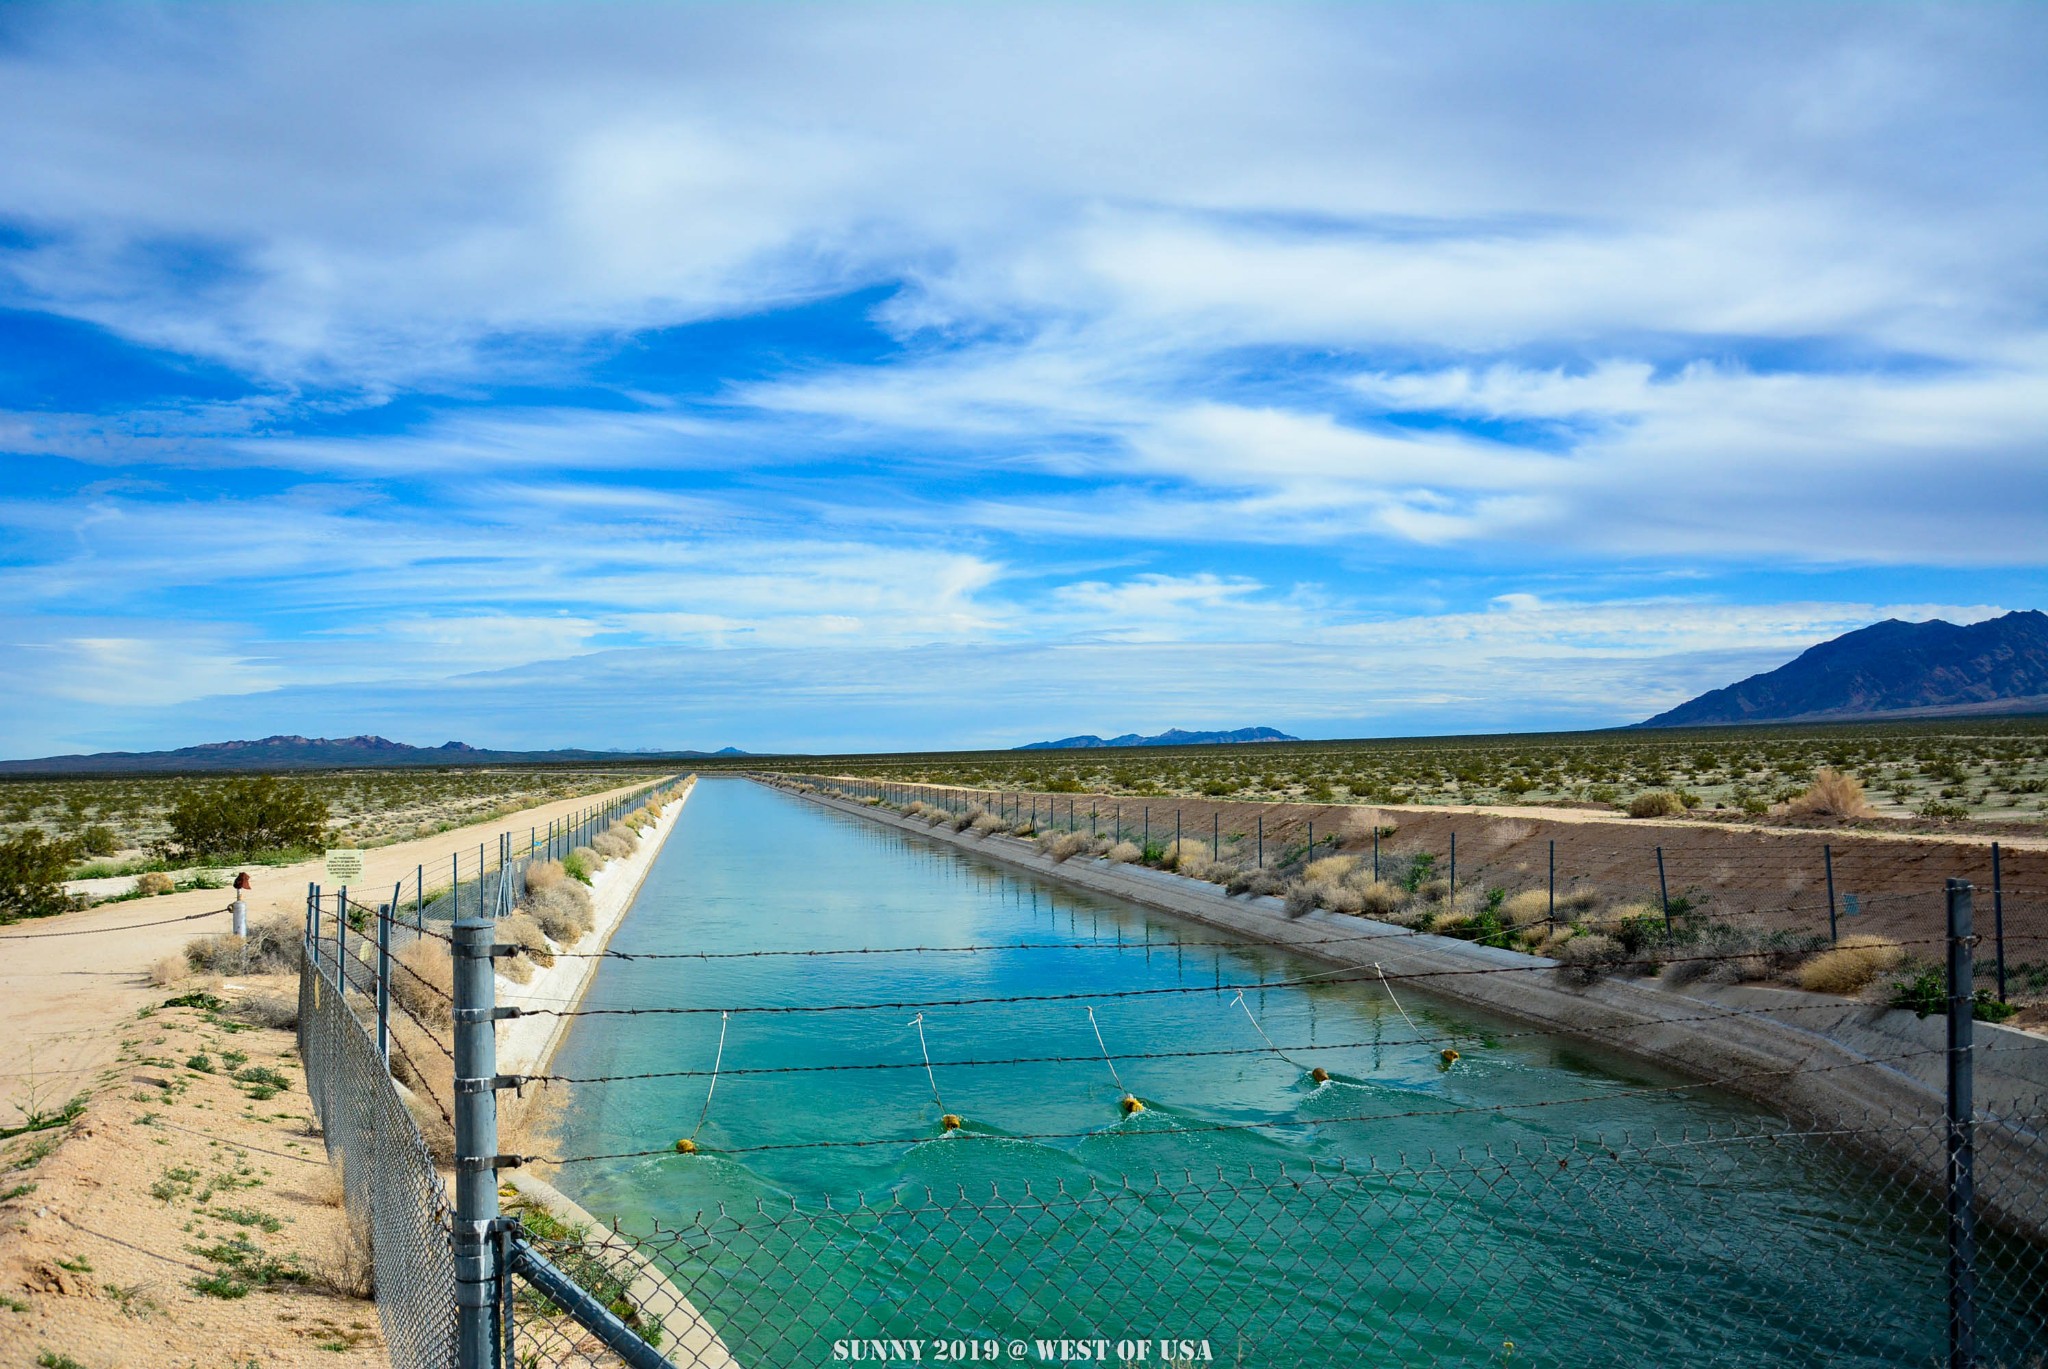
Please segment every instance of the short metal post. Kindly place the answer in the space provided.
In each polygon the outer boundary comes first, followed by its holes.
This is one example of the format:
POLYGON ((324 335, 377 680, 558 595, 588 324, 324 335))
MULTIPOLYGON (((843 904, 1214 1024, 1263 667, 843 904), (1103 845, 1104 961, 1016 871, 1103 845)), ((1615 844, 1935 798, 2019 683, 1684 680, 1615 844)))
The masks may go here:
POLYGON ((1972 1069, 1974 952, 1972 884, 1952 877, 1947 882, 1947 907, 1949 924, 1947 1092, 1946 1105, 1949 1331, 1949 1369, 1972 1369, 1976 1362, 1974 1339, 1975 1322, 1973 1150, 1973 1073, 1972 1069))
POLYGON ((1548 841, 1548 902, 1546 923, 1555 926, 1555 839, 1548 841))
POLYGON ((390 945, 391 924, 397 914, 398 902, 402 888, 402 881, 395 883, 390 905, 379 915, 377 933, 377 986, 376 999, 377 1021, 377 1045, 380 1056, 389 1064, 390 1053, 389 1022, 391 958, 390 945))
POLYGON ((1824 844, 1824 857, 1825 877, 1830 925, 1830 943, 1838 941, 1838 926, 1837 903, 1832 864, 1831 844, 1824 844))
POLYGON ((1143 845, 1145 850, 1149 853, 1149 804, 1143 808, 1144 817, 1143 836, 1143 845))
POLYGON ((495 1369, 493 1313, 498 1299, 494 1228, 498 1219, 495 1015, 493 964, 496 924, 492 919, 460 919, 453 924, 453 1019, 454 1088, 453 1109, 456 1179, 453 1228, 457 1314, 456 1369, 495 1369))
POLYGON ((1449 859, 1448 882, 1449 890, 1448 901, 1454 908, 1457 883, 1456 878, 1457 866, 1456 835, 1454 830, 1450 835, 1449 842, 1449 859))
POLYGON ((1220 815, 1212 809, 1212 861, 1220 860, 1220 815))
POLYGON ((2005 952, 2003 934, 2003 899, 2000 843, 1993 841, 1991 851, 1994 892, 1994 939, 1997 973, 1997 992, 1999 1001, 2004 1004, 2007 994, 2005 952))
POLYGON ((1305 860, 1312 863, 1314 859, 1315 840, 1313 820, 1307 821, 1307 842, 1305 860))
POLYGON ((1263 870, 1263 812, 1257 816, 1257 867, 1263 870))
POLYGON ((1665 867, 1664 854, 1660 845, 1656 849, 1656 854, 1660 893, 1660 903, 1667 931, 1667 940, 1671 939, 1673 934, 1665 867))

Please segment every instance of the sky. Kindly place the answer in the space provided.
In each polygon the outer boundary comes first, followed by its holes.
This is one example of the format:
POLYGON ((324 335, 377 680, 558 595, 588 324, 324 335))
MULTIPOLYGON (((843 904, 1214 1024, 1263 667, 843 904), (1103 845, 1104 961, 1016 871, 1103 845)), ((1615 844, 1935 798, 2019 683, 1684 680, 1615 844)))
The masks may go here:
POLYGON ((450 4, 0 6, 0 756, 167 747, 280 732, 488 746, 852 750, 1007 746, 1071 733, 1267 725, 1310 738, 1587 727, 1631 722, 1880 618, 1972 620, 2048 602, 2048 9, 2039 5, 1321 4, 450 4))

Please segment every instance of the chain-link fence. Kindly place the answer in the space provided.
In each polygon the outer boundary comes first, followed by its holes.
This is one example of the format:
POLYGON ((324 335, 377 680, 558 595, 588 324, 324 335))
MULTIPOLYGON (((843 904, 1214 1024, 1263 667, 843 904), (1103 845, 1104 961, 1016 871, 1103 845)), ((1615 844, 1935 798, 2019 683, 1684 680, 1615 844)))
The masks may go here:
POLYGON ((322 1127, 329 1159, 342 1168, 347 1215, 358 1239, 367 1239, 373 1256, 377 1308, 395 1369, 447 1369, 454 1326, 454 1266, 449 1242, 451 1212, 440 1174, 384 1060, 342 993, 331 956, 318 968, 309 956, 301 969, 298 1038, 312 1104, 322 1127))
MULTIPOLYGON (((1074 1346, 1106 1343, 1110 1361, 1291 1365, 1905 1365, 1948 1359, 1947 1216, 1941 1190, 1842 1156, 1894 1122, 1875 1118, 1865 1127, 1586 1137, 1350 1166, 1292 1166, 1147 1176, 1118 1184, 1034 1185, 941 1195, 921 1186, 851 1210, 754 1206, 626 1236, 608 1231, 535 1242, 555 1267, 596 1272, 589 1282, 683 1368, 794 1369, 859 1356, 887 1361, 1074 1362, 1074 1346), (1819 1168, 1837 1179, 1825 1210, 1787 1205, 1778 1179, 1789 1168, 1819 1168)), ((1976 1364, 2037 1366, 2048 1353, 2048 1249, 2012 1228, 1980 1227, 1975 1265, 1976 1364)), ((617 1364, 588 1333, 525 1291, 517 1299, 517 1365, 617 1364)), ((2037 1227, 2048 1217, 2037 1192, 2027 1199, 2037 1227)))
MULTIPOLYGON (((1030 1133, 965 1127, 951 1114, 927 1137, 819 1139, 738 1149, 864 1146, 919 1159, 849 1204, 759 1198, 737 1149, 728 1160, 688 1139, 619 1154, 556 1156, 553 1164, 691 1168, 683 1185, 704 1207, 608 1228, 579 1212, 477 1186, 452 1214, 415 1122, 339 983, 368 1003, 379 985, 331 938, 302 978, 301 1042, 331 1151, 347 1161, 350 1214, 367 1214, 376 1232, 380 1306, 396 1364, 498 1369, 590 1365, 781 1369, 832 1363, 1646 1365, 2048 1365, 2048 1107, 2005 1091, 1972 1101, 1969 891, 1952 884, 1944 1006, 1950 1025, 1948 1060, 1948 1104, 1908 1083, 1896 1108, 1807 1119, 1789 1109, 1717 1126, 1603 1130, 1599 1122, 1525 1129, 1528 1139, 1388 1154, 1370 1144, 1377 1127, 1426 1115, 1452 1139, 1467 1115, 1552 1106, 1541 1101, 1314 1120, 1319 1135, 1344 1130, 1373 1159, 1311 1163, 1287 1156, 1298 1139, 1255 1120, 1159 1121, 1105 1146, 1172 1142, 1173 1168, 1105 1181, 1099 1165, 1062 1167, 1030 1133), (1264 1158, 1222 1167, 1200 1161, 1205 1135, 1254 1137, 1264 1158), (457 1249, 489 1291, 457 1311, 457 1249), (929 1176, 972 1154, 978 1187, 940 1187, 929 1176), (991 1150, 1004 1177, 985 1182, 991 1150)), ((466 1176, 517 1168, 543 1157, 499 1154, 488 1101, 523 1081, 495 1074, 491 906, 446 931, 454 966, 452 1085, 448 1101, 455 1167, 466 1176)), ((553 1014, 718 1012, 697 1004, 545 1009, 553 1014)), ((1901 1057, 1789 1069, 1900 1073, 1901 1057)), ((1517 974, 1498 964, 1456 974, 1517 974)))

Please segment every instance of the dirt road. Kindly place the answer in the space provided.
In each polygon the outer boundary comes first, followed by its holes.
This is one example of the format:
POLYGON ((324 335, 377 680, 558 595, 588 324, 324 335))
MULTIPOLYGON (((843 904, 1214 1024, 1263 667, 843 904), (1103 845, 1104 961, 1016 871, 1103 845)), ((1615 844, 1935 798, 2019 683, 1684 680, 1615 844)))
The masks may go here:
MULTIPOLYGON (((227 890, 187 892, 125 902, 0 929, 0 1038, 11 1043, 5 1069, 0 1071, 0 1125, 12 1124, 25 1108, 57 1106, 113 1061, 119 1038, 114 1026, 164 996, 149 983, 149 969, 160 959, 178 954, 193 935, 229 930, 227 890)), ((446 863, 450 852, 483 842, 495 848, 496 834, 565 817, 613 795, 629 792, 638 785, 571 798, 487 822, 365 852, 364 888, 390 886, 423 864, 446 863)), ((294 867, 251 867, 256 886, 248 903, 252 920, 279 912, 302 913, 307 882, 321 879, 321 864, 312 860, 294 867)))

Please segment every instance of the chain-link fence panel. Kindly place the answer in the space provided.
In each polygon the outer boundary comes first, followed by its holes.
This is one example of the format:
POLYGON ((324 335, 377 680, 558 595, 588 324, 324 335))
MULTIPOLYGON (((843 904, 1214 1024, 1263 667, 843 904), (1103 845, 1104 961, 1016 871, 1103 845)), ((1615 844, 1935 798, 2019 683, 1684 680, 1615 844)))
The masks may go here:
MULTIPOLYGON (((378 1051, 332 979, 309 962, 301 970, 299 1044, 313 1105, 322 1126, 329 1158, 342 1167, 347 1217, 369 1238, 374 1264, 376 1305, 394 1369, 446 1369, 454 1363, 454 1266, 450 1240, 451 1214, 444 1188, 425 1143, 378 1051)), ((321 964, 334 965, 331 942, 321 964)))
MULTIPOLYGON (((1943 1189, 1854 1158, 1879 1151, 1874 1135, 1836 1127, 1825 1132, 1765 1130, 1543 1142, 1370 1165, 1179 1173, 1114 1184, 1019 1183, 1015 1189, 940 1195, 919 1187, 845 1210, 760 1205, 635 1234, 557 1232, 531 1240, 534 1251, 581 1283, 682 1369, 786 1369, 848 1360, 1073 1363, 1081 1360, 1291 1366, 1371 1363, 1488 1366, 1912 1365, 1945 1363, 1949 1345, 1948 1220, 1943 1189), (1826 1170, 1829 1201, 1789 1200, 1780 1178, 1789 1166, 1826 1170)), ((2038 1191, 2000 1195, 2022 1223, 1978 1221, 1973 1314, 1980 1366, 2048 1364, 2048 1198, 2038 1191)), ((530 1285, 514 1297, 514 1362, 522 1366, 611 1365, 623 1362, 530 1285)), ((1938 1146, 1943 1124, 1912 1121, 1938 1146)))

